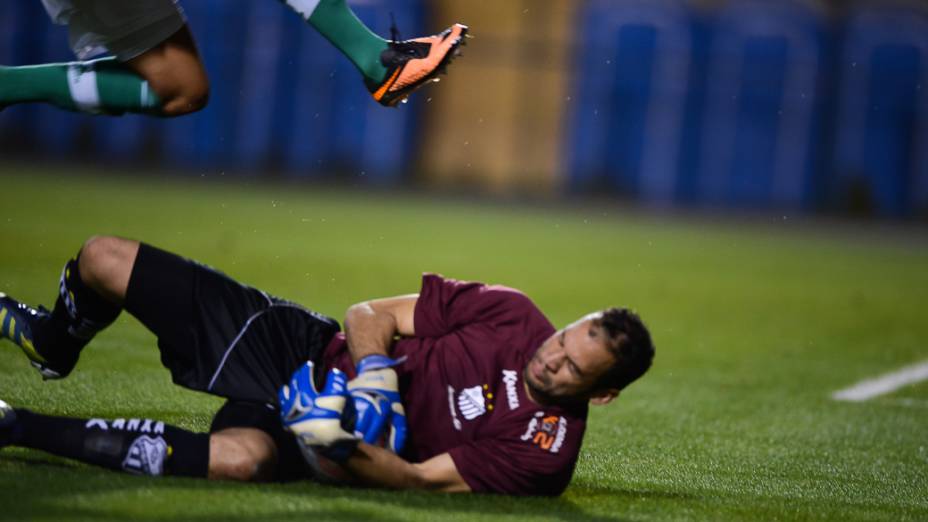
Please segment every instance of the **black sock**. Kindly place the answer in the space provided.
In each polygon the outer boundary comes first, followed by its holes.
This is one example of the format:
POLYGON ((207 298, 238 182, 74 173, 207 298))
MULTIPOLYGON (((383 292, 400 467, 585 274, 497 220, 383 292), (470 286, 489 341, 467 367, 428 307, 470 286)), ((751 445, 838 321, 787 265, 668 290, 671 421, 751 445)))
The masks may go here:
POLYGON ((82 419, 42 415, 23 409, 16 409, 17 424, 14 429, 12 444, 44 451, 56 455, 108 468, 136 474, 185 476, 203 478, 207 477, 209 459, 209 434, 191 432, 150 419, 118 419, 109 421, 101 419, 82 419))
POLYGON ((35 343, 41 355, 65 367, 72 366, 77 359, 81 350, 95 334, 109 325, 118 317, 122 308, 109 302, 85 284, 81 278, 78 267, 80 254, 76 258, 68 261, 63 269, 59 285, 59 294, 51 315, 36 334, 35 343))

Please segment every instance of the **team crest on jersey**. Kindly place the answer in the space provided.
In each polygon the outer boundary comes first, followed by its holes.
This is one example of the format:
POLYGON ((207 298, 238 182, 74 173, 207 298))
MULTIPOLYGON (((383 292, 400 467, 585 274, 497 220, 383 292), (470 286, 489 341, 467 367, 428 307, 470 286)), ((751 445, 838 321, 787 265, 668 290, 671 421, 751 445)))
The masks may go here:
POLYGON ((458 418, 458 411, 465 420, 472 420, 494 409, 492 401, 494 397, 493 393, 489 391, 489 384, 484 384, 462 389, 457 395, 455 390, 450 384, 447 388, 448 394, 448 405, 454 428, 459 431, 463 429, 462 421, 458 418))
POLYGON ((471 420, 482 415, 488 411, 492 411, 494 405, 490 402, 493 398, 493 394, 488 391, 489 387, 488 384, 484 384, 468 388, 463 389, 458 396, 457 403, 461 415, 467 420, 471 420))
POLYGON ((530 421, 525 432, 521 438, 524 441, 530 441, 542 449, 554 453, 558 453, 565 439, 567 430, 567 420, 563 417, 556 415, 545 415, 544 412, 538 411, 530 421))

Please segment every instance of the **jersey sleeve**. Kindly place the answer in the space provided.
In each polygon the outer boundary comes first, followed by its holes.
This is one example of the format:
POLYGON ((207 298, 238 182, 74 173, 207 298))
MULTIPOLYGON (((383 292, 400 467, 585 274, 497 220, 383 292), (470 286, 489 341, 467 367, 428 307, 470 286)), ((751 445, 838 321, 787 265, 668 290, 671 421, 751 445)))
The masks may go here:
POLYGON ((556 496, 561 494, 569 484, 578 457, 582 433, 566 437, 556 452, 552 452, 555 434, 549 440, 546 435, 535 432, 526 439, 518 436, 504 439, 481 439, 452 448, 449 452, 461 476, 474 492, 507 494, 511 495, 556 496))
POLYGON ((528 297, 517 290, 503 286, 453 280, 434 274, 423 274, 421 289, 414 313, 414 328, 418 337, 439 337, 452 332, 462 326, 484 323, 490 324, 499 329, 511 328, 515 331, 530 331, 531 326, 541 322, 546 325, 550 324, 528 297))

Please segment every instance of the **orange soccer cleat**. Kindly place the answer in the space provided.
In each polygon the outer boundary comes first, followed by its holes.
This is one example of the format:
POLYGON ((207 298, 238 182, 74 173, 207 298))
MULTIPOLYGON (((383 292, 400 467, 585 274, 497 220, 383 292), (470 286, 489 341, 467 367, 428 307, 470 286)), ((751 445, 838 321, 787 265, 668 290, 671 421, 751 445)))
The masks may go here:
POLYGON ((462 24, 455 24, 439 34, 402 41, 394 40, 388 43, 388 48, 381 55, 381 61, 388 70, 384 80, 377 84, 367 82, 367 87, 376 101, 385 106, 394 106, 403 101, 414 91, 433 80, 437 81, 437 75, 445 72, 447 66, 460 52, 459 48, 463 45, 469 27, 462 24))

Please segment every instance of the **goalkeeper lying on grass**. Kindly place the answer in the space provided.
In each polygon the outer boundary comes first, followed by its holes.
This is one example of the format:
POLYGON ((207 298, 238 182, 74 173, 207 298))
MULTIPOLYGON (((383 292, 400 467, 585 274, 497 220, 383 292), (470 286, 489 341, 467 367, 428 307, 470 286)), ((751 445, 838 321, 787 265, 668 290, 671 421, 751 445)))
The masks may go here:
POLYGON ((291 480, 304 478, 370 486, 557 496, 568 486, 580 450, 589 404, 607 404, 650 367, 654 350, 647 329, 632 311, 613 308, 588 315, 557 331, 527 297, 513 289, 423 275, 420 294, 373 300, 352 306, 346 314, 344 335, 334 320, 235 281, 214 269, 135 241, 111 237, 88 239, 76 258, 65 264, 54 310, 34 309, 0 293, 0 335, 16 343, 45 378, 65 378, 75 366, 81 349, 124 308, 157 335, 162 361, 178 385, 228 398, 214 418, 209 433, 194 433, 150 419, 80 419, 48 416, 0 404, 0 445, 19 445, 131 473, 245 480, 291 480))

